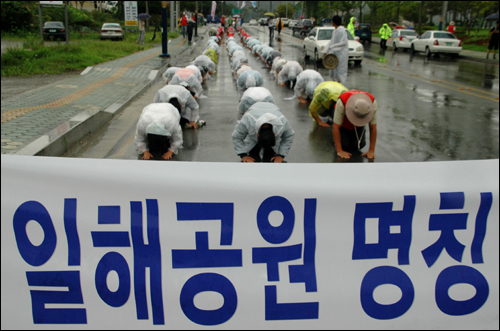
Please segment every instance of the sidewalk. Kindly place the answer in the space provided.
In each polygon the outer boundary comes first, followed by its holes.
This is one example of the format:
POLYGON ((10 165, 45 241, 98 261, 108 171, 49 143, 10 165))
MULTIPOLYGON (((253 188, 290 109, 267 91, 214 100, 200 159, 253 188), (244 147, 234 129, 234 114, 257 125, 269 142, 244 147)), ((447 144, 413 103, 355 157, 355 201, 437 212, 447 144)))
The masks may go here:
POLYGON ((156 47, 86 69, 79 75, 38 88, 1 101, 1 154, 36 155, 59 156, 85 136, 101 127, 158 79, 173 60, 192 51, 198 41, 202 41, 209 28, 204 26, 198 28, 198 37, 194 37, 191 45, 182 36, 171 40, 168 45, 169 58, 158 57, 162 52, 161 44, 156 47))
MULTIPOLYGON (((486 60, 486 53, 477 51, 467 50, 462 49, 462 50, 459 55, 459 58, 464 59, 470 60, 483 63, 496 64, 494 63, 499 64, 499 59, 500 55, 498 53, 496 59, 493 59, 493 53, 490 54, 490 58, 486 60)), ((372 37, 372 43, 379 44, 380 44, 380 37, 372 37)))

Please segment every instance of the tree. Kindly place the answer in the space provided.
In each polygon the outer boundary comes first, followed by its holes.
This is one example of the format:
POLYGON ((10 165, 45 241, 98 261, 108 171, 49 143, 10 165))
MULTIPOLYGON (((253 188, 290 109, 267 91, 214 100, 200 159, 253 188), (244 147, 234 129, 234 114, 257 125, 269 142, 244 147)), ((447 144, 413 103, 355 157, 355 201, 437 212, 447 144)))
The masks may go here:
POLYGON ((287 8, 288 6, 288 18, 294 17, 296 12, 296 8, 292 3, 289 3, 285 4, 280 4, 275 10, 275 12, 278 16, 283 17, 287 17, 286 15, 287 13, 287 8))
POLYGON ((22 1, 1 1, 1 30, 4 31, 14 32, 19 30, 28 31, 30 27, 30 23, 32 22, 33 16, 26 2, 22 1))

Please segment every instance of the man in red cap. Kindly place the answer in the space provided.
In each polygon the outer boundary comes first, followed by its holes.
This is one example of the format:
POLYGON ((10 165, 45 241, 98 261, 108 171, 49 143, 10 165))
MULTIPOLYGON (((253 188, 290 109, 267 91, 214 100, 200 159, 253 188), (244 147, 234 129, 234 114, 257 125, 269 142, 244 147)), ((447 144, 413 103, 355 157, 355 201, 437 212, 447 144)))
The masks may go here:
POLYGON ((341 94, 335 106, 333 121, 333 137, 337 155, 342 158, 349 159, 352 155, 350 152, 362 149, 365 145, 365 126, 369 123, 370 137, 370 143, 368 152, 363 153, 362 156, 367 156, 368 159, 375 159, 375 149, 377 134, 377 103, 373 95, 362 91, 349 91, 341 94))

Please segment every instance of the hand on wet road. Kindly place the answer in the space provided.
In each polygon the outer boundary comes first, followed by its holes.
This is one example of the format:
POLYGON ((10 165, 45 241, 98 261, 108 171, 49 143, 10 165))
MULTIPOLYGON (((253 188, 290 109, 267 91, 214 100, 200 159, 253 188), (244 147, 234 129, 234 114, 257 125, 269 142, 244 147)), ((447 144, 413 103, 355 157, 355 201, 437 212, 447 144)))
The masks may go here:
POLYGON ((344 151, 339 151, 341 152, 337 152, 337 155, 342 158, 347 159, 349 159, 350 158, 352 154, 344 151))

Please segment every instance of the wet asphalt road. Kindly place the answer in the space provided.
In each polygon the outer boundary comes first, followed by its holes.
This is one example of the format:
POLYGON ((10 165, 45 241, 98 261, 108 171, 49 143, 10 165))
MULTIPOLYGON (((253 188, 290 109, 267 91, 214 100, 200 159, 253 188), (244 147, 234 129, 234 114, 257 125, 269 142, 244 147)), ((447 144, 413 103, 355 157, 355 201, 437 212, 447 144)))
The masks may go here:
MULTIPOLYGON (((365 44, 365 57, 360 67, 350 63, 346 88, 367 91, 374 95, 378 103, 378 132, 375 162, 403 162, 494 159, 499 157, 499 75, 497 66, 444 56, 427 58, 422 54, 412 55, 408 52, 387 50, 382 53, 377 44, 365 44)), ((208 124, 197 131, 185 130, 184 135, 184 148, 174 159, 183 161, 222 162, 239 162, 239 157, 235 154, 231 136, 236 124, 236 110, 238 99, 235 81, 231 76, 225 43, 221 43, 217 74, 204 87, 207 98, 199 100, 201 119, 206 120, 208 124)), ((286 160, 291 163, 369 162, 366 158, 356 154, 349 160, 336 158, 331 129, 319 127, 308 114, 307 105, 301 105, 297 100, 287 101, 283 99, 293 95, 293 91, 277 85, 268 69, 248 51, 249 64, 252 68, 261 72, 265 79, 264 87, 268 88, 296 133, 293 145, 286 160)), ((123 112, 99 131, 88 137, 63 156, 98 158, 139 159, 133 142, 137 120, 143 108, 152 101, 157 90, 165 85, 159 80, 143 95, 130 104, 123 112)), ((303 60, 302 38, 291 35, 286 28, 270 45, 280 51, 289 59, 295 60, 302 64, 304 69, 314 69, 321 73, 325 80, 329 80, 328 70, 311 60, 303 60)), ((206 38, 199 42, 191 56, 180 59, 171 65, 185 66, 205 50, 206 38)), ((268 28, 244 27, 247 31, 264 43, 269 43, 268 28)))

